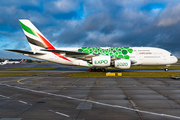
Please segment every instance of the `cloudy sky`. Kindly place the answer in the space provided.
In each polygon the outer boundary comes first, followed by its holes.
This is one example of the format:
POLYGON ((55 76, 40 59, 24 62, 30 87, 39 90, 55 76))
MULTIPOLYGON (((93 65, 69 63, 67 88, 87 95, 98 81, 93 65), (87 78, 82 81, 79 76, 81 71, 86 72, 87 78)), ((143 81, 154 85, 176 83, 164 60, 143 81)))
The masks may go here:
POLYGON ((148 47, 157 47, 165 49, 171 52, 179 58, 180 58, 180 0, 31 0, 24 2, 24 0, 1 0, 0 9, 0 58, 27 58, 20 54, 5 51, 2 49, 13 49, 30 50, 30 47, 27 41, 19 23, 18 19, 29 19, 48 39, 55 47, 80 47, 84 46, 95 47, 112 47, 110 46, 117 47, 128 46, 135 47, 139 46, 148 47))

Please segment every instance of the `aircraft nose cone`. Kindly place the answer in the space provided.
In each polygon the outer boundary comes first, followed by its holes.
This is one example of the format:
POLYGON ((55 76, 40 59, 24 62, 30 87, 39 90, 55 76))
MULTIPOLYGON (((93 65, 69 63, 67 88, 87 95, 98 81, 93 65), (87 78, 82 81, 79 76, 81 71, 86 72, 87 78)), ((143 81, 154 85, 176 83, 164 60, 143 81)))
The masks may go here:
POLYGON ((172 56, 171 59, 171 64, 177 63, 178 59, 174 56, 172 56))
POLYGON ((175 56, 175 64, 176 62, 177 64, 178 60, 175 56))

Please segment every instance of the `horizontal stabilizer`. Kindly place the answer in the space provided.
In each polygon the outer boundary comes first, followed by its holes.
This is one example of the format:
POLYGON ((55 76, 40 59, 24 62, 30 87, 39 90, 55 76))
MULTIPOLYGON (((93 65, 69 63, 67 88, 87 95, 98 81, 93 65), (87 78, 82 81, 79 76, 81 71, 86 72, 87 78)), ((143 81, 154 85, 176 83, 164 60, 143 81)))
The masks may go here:
POLYGON ((62 53, 63 52, 67 54, 65 55, 89 55, 91 53, 84 53, 73 51, 60 50, 50 49, 41 49, 41 51, 53 52, 58 53, 62 53))
POLYGON ((27 51, 19 50, 9 49, 5 49, 6 51, 10 51, 24 54, 39 55, 44 55, 44 53, 39 53, 37 52, 35 53, 31 51, 27 51))

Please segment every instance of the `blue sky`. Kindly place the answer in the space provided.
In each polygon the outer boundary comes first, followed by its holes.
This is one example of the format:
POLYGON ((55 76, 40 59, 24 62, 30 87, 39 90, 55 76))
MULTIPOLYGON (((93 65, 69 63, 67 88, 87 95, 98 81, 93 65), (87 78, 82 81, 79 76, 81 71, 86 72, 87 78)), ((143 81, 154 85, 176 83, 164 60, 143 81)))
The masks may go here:
POLYGON ((111 46, 115 47, 128 46, 135 47, 139 46, 150 47, 157 47, 165 49, 171 52, 179 58, 180 58, 180 52, 179 48, 180 44, 180 0, 32 0, 24 2, 24 0, 2 0, 0 6, 0 58, 28 58, 20 54, 2 50, 5 49, 11 49, 30 50, 30 47, 27 41, 19 23, 18 19, 27 19, 31 20, 34 25, 42 32, 55 47, 80 47, 84 46, 95 47, 111 47, 111 46))

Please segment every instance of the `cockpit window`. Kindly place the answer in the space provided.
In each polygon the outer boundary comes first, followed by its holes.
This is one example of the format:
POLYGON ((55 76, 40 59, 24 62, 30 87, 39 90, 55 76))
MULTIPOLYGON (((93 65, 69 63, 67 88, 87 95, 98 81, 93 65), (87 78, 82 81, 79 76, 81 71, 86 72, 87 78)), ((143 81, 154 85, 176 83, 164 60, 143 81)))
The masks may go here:
POLYGON ((173 56, 171 53, 170 56, 173 56))

